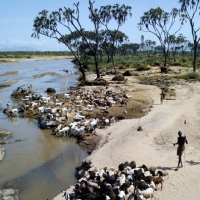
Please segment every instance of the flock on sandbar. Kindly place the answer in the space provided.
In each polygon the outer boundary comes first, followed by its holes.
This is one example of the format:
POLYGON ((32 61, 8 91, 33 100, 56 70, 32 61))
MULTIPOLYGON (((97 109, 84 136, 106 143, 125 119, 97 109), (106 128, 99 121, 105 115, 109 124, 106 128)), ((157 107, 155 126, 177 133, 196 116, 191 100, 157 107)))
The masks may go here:
POLYGON ((39 127, 42 129, 46 129, 48 128, 52 129, 52 135, 59 137, 65 136, 77 138, 77 142, 81 142, 86 137, 90 135, 94 135, 96 131, 96 128, 106 128, 116 121, 116 117, 109 114, 109 107, 119 106, 124 107, 123 111, 121 114, 121 119, 126 118, 127 113, 126 106, 131 95, 126 93, 122 93, 118 94, 107 86, 100 86, 93 89, 91 88, 86 90, 85 88, 75 87, 68 92, 62 95, 56 94, 43 93, 39 94, 36 93, 37 90, 32 88, 32 85, 28 85, 26 88, 25 85, 19 87, 12 92, 11 97, 19 100, 18 106, 10 106, 11 102, 7 102, 7 107, 2 111, 10 117, 32 117, 38 120, 39 127))

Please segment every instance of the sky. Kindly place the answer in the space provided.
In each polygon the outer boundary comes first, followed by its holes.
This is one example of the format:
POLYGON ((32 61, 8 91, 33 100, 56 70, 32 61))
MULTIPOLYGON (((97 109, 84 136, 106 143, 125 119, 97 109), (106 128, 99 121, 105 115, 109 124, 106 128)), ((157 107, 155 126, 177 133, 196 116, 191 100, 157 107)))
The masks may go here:
MULTIPOLYGON (((57 42, 57 40, 43 36, 38 39, 36 38, 32 38, 31 35, 33 32, 33 23, 35 18, 39 12, 45 9, 50 12, 57 11, 61 8, 65 7, 74 8, 72 3, 76 3, 79 1, 71 0, 0 0, 0 49, 5 47, 26 46, 32 47, 40 51, 63 51, 68 50, 64 45, 57 42)), ((120 27, 120 31, 124 32, 129 38, 129 41, 135 43, 141 43, 141 35, 144 35, 145 40, 149 39, 157 42, 157 45, 159 45, 157 38, 152 34, 143 32, 139 30, 137 26, 143 13, 147 11, 152 8, 162 7, 161 8, 169 13, 174 7, 179 8, 180 6, 177 0, 110 0, 96 0, 93 7, 98 8, 109 4, 113 5, 117 3, 121 5, 124 4, 132 7, 132 18, 129 17, 124 25, 120 27)), ((88 0, 79 0, 80 6, 80 15, 81 23, 86 30, 93 30, 93 26, 91 22, 88 17, 89 13, 88 8, 88 0)), ((183 26, 180 32, 185 36, 192 42, 192 37, 190 27, 188 23, 183 26)), ((65 34, 69 33, 65 28, 61 28, 62 33, 65 34)), ((200 20, 197 19, 199 24, 200 20)), ((197 17, 200 19, 200 16, 197 17)))

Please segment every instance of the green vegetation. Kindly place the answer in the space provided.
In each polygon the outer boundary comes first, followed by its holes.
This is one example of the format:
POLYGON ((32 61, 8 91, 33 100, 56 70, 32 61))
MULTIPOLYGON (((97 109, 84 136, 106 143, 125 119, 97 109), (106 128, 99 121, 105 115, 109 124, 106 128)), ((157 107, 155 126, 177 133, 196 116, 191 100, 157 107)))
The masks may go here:
POLYGON ((65 51, 43 51, 45 52, 37 51, 12 51, 10 52, 0 52, 0 59, 3 58, 11 58, 15 59, 13 58, 29 59, 37 57, 41 57, 56 56, 72 56, 71 52, 65 51))
MULTIPOLYGON (((135 69, 139 71, 147 70, 151 70, 153 66, 163 66, 163 62, 164 58, 162 53, 155 52, 151 51, 153 52, 137 52, 137 54, 120 55, 120 53, 118 53, 115 57, 115 65, 117 69, 123 69, 130 68, 135 69)), ((180 66, 188 68, 191 68, 193 65, 193 58, 191 52, 185 52, 183 55, 182 52, 177 53, 176 57, 176 61, 175 62, 173 57, 172 52, 170 52, 167 60, 168 66, 180 66)), ((104 69, 113 70, 113 66, 111 62, 108 62, 107 57, 105 54, 102 58, 101 62, 99 62, 99 67, 100 69, 104 69)), ((94 65, 94 59, 90 58, 89 58, 85 64, 84 67, 88 70, 95 70, 94 65)), ((197 67, 199 70, 200 68, 200 59, 198 56, 197 67)), ((73 62, 78 65, 78 62, 77 64, 75 59, 73 62)))

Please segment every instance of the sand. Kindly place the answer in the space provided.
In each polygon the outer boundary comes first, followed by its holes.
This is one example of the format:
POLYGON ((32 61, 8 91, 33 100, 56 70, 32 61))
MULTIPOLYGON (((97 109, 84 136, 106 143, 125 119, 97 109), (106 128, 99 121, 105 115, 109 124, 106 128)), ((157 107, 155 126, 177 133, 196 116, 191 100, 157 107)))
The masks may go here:
MULTIPOLYGON (((176 91, 176 96, 175 100, 165 100, 161 106, 160 101, 160 90, 157 86, 142 85, 137 83, 133 77, 130 76, 127 90, 132 90, 133 86, 136 90, 135 95, 141 93, 154 101, 153 106, 148 114, 138 119, 129 119, 121 120, 106 129, 98 129, 96 133, 102 137, 98 148, 89 156, 85 159, 92 161, 92 165, 99 169, 103 167, 113 167, 117 168, 120 163, 134 160, 138 166, 144 164, 148 166, 155 166, 161 169, 168 170, 169 176, 164 182, 162 192, 161 190, 155 191, 155 197, 164 200, 180 200, 189 199, 194 200, 199 199, 200 192, 199 188, 200 182, 200 144, 199 146, 200 136, 199 131, 200 117, 200 83, 185 83, 179 84, 171 87, 176 91), (177 142, 178 131, 182 131, 183 135, 186 135, 189 144, 186 146, 185 153, 183 156, 183 168, 179 168, 179 170, 175 171, 178 162, 178 158, 176 154, 177 147, 173 147, 173 143, 177 142), (143 131, 137 131, 138 124, 142 127, 143 131), (136 91, 140 88, 139 92, 136 91)), ((62 200, 63 198, 60 193, 54 200, 62 200)))

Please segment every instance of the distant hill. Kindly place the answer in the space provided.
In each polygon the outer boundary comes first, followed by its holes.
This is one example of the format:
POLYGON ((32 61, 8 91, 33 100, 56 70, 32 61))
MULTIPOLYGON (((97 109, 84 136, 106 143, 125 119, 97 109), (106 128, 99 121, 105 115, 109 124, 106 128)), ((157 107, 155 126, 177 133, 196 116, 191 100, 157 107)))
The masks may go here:
POLYGON ((26 46, 16 46, 14 47, 8 47, 0 48, 0 52, 13 51, 38 51, 38 50, 32 47, 26 46))

